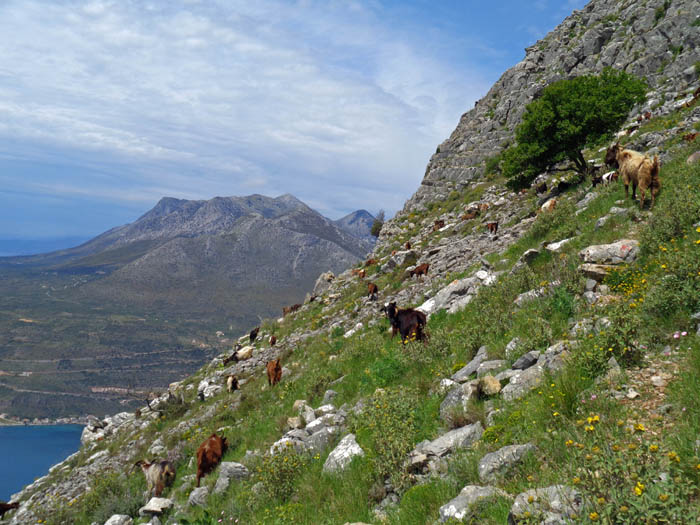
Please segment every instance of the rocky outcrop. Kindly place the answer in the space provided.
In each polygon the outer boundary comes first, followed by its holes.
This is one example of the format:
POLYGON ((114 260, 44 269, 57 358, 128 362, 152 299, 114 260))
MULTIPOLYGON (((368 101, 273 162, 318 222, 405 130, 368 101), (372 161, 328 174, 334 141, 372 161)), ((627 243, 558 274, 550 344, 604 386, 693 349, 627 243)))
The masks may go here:
POLYGON ((693 0, 675 0, 659 20, 656 16, 657 9, 663 9, 664 0, 652 0, 643 3, 630 0, 593 0, 583 9, 575 12, 537 43, 527 48, 525 58, 503 74, 487 94, 462 116, 457 127, 448 139, 438 146, 427 167, 424 178, 417 192, 405 203, 404 212, 422 209, 430 202, 445 199, 451 191, 465 188, 484 173, 484 163, 513 139, 513 130, 520 121, 525 108, 546 86, 555 80, 599 72, 605 67, 610 66, 647 79, 653 91, 642 111, 654 107, 654 115, 672 111, 684 93, 698 82, 698 73, 694 65, 697 60, 696 50, 700 44, 700 34, 689 22, 700 17, 700 4, 693 0), (674 55, 672 49, 681 50, 674 55))
POLYGON ((323 467, 323 471, 329 473, 342 471, 348 466, 354 457, 359 456, 364 456, 364 452, 361 447, 357 444, 354 434, 349 434, 343 438, 334 450, 330 453, 325 462, 323 467))
POLYGON ((467 485, 460 491, 459 495, 443 506, 439 508, 440 522, 443 523, 451 519, 460 521, 467 515, 474 504, 484 499, 491 499, 496 497, 513 498, 505 492, 498 488, 486 486, 486 487, 471 485, 467 485))

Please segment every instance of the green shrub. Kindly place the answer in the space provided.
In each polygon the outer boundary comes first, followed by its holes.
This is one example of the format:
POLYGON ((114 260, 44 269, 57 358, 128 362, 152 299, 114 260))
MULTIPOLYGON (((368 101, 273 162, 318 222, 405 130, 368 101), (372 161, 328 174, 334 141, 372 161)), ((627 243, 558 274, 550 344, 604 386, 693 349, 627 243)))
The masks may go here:
POLYGON ((285 443, 285 446, 274 455, 265 455, 261 463, 257 468, 258 479, 262 484, 264 494, 269 497, 282 501, 286 500, 292 493, 294 489, 294 485, 296 480, 308 464, 309 460, 307 455, 298 453, 291 443, 285 443))

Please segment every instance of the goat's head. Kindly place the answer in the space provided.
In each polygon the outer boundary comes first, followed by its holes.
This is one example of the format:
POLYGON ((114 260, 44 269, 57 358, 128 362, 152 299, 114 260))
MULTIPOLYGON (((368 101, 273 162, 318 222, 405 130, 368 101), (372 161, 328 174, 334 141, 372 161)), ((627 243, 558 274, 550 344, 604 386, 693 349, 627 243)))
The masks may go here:
POLYGON ((606 152, 605 159, 605 163, 610 166, 618 167, 617 155, 621 148, 618 142, 614 144, 615 145, 610 146, 606 152))

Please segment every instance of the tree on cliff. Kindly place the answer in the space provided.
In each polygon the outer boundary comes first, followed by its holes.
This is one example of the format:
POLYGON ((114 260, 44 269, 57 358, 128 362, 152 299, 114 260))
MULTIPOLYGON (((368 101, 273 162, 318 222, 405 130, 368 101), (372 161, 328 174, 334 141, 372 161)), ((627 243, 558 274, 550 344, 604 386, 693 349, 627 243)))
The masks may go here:
POLYGON ((385 214, 384 210, 380 210, 377 214, 371 227, 371 233, 374 237, 378 237, 381 229, 384 223, 385 218, 385 214))
POLYGON ((587 173, 588 165, 581 151, 607 137, 622 125, 631 109, 645 100, 646 83, 624 72, 607 68, 599 75, 587 75, 555 82, 545 88, 540 97, 528 104, 522 119, 515 132, 517 144, 503 152, 501 168, 508 181, 507 185, 514 190, 528 186, 537 175, 556 164, 567 159, 571 161, 573 170, 583 174, 587 173))

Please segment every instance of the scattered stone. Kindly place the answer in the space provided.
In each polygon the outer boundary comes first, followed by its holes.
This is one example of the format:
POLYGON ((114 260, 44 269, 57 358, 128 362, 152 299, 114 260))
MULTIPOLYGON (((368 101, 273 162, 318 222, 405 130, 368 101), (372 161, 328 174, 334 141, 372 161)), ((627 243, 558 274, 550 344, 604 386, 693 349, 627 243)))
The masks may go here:
POLYGON ((518 358, 512 366, 512 369, 517 370, 524 370, 536 364, 540 356, 540 351, 530 351, 518 358))
POLYGON ((329 455, 323 467, 323 472, 336 472, 344 470, 350 463, 355 456, 364 456, 364 452, 361 447, 357 444, 354 434, 349 434, 342 439, 338 445, 329 455))
POLYGON ((219 472, 217 481, 213 491, 214 494, 220 494, 226 491, 232 479, 233 480, 244 480, 250 478, 250 473, 244 465, 234 462, 222 462, 219 467, 218 472, 219 472))
POLYGON ((510 401, 521 398, 534 388, 539 385, 543 378, 544 374, 544 368, 538 364, 527 369, 510 378, 510 382, 501 391, 501 395, 505 400, 510 401))
POLYGON ((614 243, 603 245, 596 245, 590 246, 580 251, 579 254, 584 263, 597 264, 609 264, 616 265, 624 263, 630 263, 635 260, 639 252, 639 241, 631 239, 623 239, 614 243))
POLYGON ((662 388, 666 386, 666 381, 661 377, 657 375, 653 375, 650 380, 652 384, 653 385, 658 388, 662 388))
POLYGON ((585 285, 585 291, 595 291, 598 284, 597 280, 591 279, 587 279, 585 285))
POLYGON ((287 418, 287 427, 291 429, 299 429, 304 427, 305 426, 302 421, 301 417, 297 416, 295 417, 291 417, 287 418))
POLYGON ((491 375, 486 375, 479 380, 479 390, 483 396, 493 396, 499 393, 501 389, 501 382, 491 375))
POLYGON ((147 504, 139 509, 139 516, 145 517, 152 515, 161 515, 167 510, 173 507, 173 501, 166 498, 152 497, 147 504))
POLYGON ((603 281, 608 274, 615 266, 608 265, 584 263, 584 264, 579 265, 578 270, 580 272, 586 277, 599 282, 603 281))
POLYGON ((517 496, 509 514, 508 523, 514 523, 518 520, 531 516, 543 515, 543 524, 563 524, 568 523, 580 516, 583 505, 582 495, 578 491, 571 487, 559 485, 533 489, 522 493, 517 496))
POLYGON ((536 450, 535 446, 531 444, 526 444, 522 445, 512 445, 506 446, 492 453, 486 454, 480 461, 478 467, 479 478, 483 482, 487 482, 495 480, 497 476, 520 462, 525 455, 530 452, 536 450))
POLYGON ((443 421, 447 422, 451 422, 452 417, 455 410, 466 409, 469 400, 476 397, 478 390, 477 388, 478 380, 474 380, 467 383, 461 384, 457 383, 448 391, 447 395, 440 406, 440 416, 443 421))
POLYGON ((325 392, 324 397, 322 402, 324 405, 327 404, 331 403, 331 402, 338 394, 337 392, 331 389, 330 389, 325 392))
POLYGON ((493 360, 491 361, 484 361, 478 366, 476 371, 477 377, 481 377, 491 373, 491 372, 501 370, 507 366, 507 360, 493 360))
POLYGON ((451 376, 451 379, 456 382, 461 383, 469 380, 470 376, 476 372, 480 364, 488 358, 486 346, 481 346, 474 358, 464 367, 451 376))
POLYGON ((568 238, 557 242, 549 243, 545 246, 546 250, 551 252, 556 253, 560 252, 563 247, 572 240, 574 239, 572 238, 568 238))
POLYGON ((630 387, 626 396, 629 399, 635 399, 640 396, 639 392, 637 392, 634 388, 630 387))
POLYGON ((503 490, 493 487, 486 487, 467 485, 460 491, 459 495, 441 507, 439 511, 440 517, 440 522, 444 523, 450 519, 461 521, 467 514, 475 503, 483 499, 498 497, 513 498, 503 490))
POLYGON ((480 422, 478 422, 450 431, 434 440, 416 448, 417 452, 432 456, 442 457, 450 453, 459 448, 465 448, 470 446, 480 438, 484 430, 480 422))
POLYGON ((204 506, 209 495, 209 489, 206 487, 198 487, 193 489, 188 499, 188 504, 191 506, 204 506))
POLYGON ((133 520, 130 516, 126 515, 113 515, 106 521, 104 525, 133 525, 133 520))

